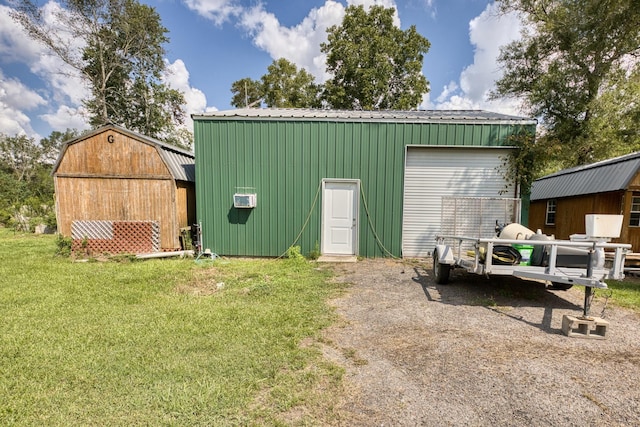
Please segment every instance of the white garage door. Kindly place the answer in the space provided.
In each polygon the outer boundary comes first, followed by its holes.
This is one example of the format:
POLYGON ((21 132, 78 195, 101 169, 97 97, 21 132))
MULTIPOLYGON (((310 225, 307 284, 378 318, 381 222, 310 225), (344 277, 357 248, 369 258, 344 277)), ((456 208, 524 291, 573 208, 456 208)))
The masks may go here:
POLYGON ((407 147, 405 166, 403 220, 403 257, 426 257, 430 255, 435 245, 435 237, 441 230, 442 197, 515 197, 511 188, 505 193, 508 185, 504 178, 503 165, 504 158, 508 153, 508 149, 494 148, 457 148, 407 147))

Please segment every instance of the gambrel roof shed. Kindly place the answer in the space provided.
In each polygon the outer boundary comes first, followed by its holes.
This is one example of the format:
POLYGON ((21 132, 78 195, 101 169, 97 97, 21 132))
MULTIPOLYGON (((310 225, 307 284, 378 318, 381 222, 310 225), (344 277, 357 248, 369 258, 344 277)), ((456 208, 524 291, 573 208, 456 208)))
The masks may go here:
POLYGON ((166 143, 113 124, 109 124, 95 130, 87 132, 76 138, 66 142, 61 149, 57 160, 53 168, 53 174, 56 173, 64 156, 67 149, 74 144, 78 143, 109 131, 113 131, 131 137, 151 146, 155 147, 172 176, 175 180, 195 183, 195 157, 193 152, 166 143))
POLYGON ((53 170, 56 198, 56 213, 59 232, 76 240, 88 241, 88 245, 97 251, 108 252, 148 252, 162 250, 173 250, 180 247, 179 237, 181 228, 195 222, 195 157, 193 153, 112 124, 108 124, 65 143, 53 170))

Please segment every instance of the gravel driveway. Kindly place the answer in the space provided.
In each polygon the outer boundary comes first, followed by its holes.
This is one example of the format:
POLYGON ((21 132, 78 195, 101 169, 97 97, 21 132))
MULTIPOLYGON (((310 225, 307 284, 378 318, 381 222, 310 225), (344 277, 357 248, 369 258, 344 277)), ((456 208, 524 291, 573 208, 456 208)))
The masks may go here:
POLYGON ((487 278, 455 272, 449 285, 434 285, 430 264, 377 259, 329 266, 336 272, 336 280, 352 284, 341 298, 333 302, 343 321, 326 331, 323 347, 325 356, 345 368, 346 394, 337 403, 338 418, 330 423, 348 426, 636 426, 640 424, 640 316, 627 310, 605 306, 605 291, 598 292, 590 313, 610 321, 605 340, 566 337, 560 330, 563 314, 581 315, 585 288, 575 287, 567 291, 547 290, 544 284, 504 277, 487 278))

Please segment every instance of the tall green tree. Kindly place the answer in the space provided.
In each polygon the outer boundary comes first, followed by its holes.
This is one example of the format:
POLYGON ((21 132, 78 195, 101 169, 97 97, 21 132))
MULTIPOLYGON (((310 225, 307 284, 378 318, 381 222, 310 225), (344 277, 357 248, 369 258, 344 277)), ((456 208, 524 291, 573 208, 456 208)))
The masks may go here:
POLYGON ((91 89, 91 97, 85 101, 90 115, 90 124, 95 127, 110 122, 152 137, 171 140, 184 120, 184 94, 167 86, 161 78, 166 69, 164 44, 168 42, 167 31, 154 8, 141 4, 136 0, 61 0, 62 7, 54 15, 60 25, 53 28, 46 21, 39 6, 33 0, 16 0, 15 8, 11 13, 12 18, 23 26, 29 36, 45 45, 63 61, 78 72, 91 89))
POLYGON ((586 131, 593 143, 595 158, 602 158, 620 155, 640 150, 640 102, 640 69, 636 68, 632 73, 620 70, 603 87, 600 94, 592 104, 593 110, 596 112, 588 123, 586 131))
POLYGON ((233 96, 230 104, 237 108, 243 108, 252 107, 259 108, 263 97, 263 94, 260 81, 255 80, 248 78, 243 78, 232 83, 231 90, 233 96))
POLYGON ((268 107, 281 108, 311 108, 320 106, 320 86, 316 84, 313 76, 304 69, 299 69, 293 63, 281 57, 268 66, 267 71, 259 80, 253 80, 249 78, 244 78, 233 82, 231 89, 233 95, 231 104, 237 108, 258 107, 263 103, 268 107))
POLYGON ((4 170, 10 173, 17 182, 25 182, 30 180, 34 173, 41 159, 42 150, 35 142, 35 140, 24 135, 9 136, 0 134, 0 164, 4 170))
POLYGON ((57 159, 63 144, 79 136, 80 132, 76 129, 67 128, 64 132, 54 131, 47 137, 41 139, 39 144, 40 146, 40 157, 39 162, 45 164, 53 164, 57 159))
POLYGON ((268 68, 266 74, 261 77, 261 89, 264 96, 264 101, 267 106, 279 108, 295 108, 320 107, 319 94, 319 87, 315 82, 314 77, 304 69, 298 70, 295 64, 283 58, 280 58, 272 63, 268 68))
POLYGON ((54 161, 57 157, 62 143, 79 135, 76 130, 68 129, 64 132, 55 131, 48 137, 42 139, 38 145, 34 138, 30 138, 24 135, 9 136, 0 134, 0 223, 28 228, 29 224, 24 222, 26 217, 37 218, 36 222, 40 223, 44 222, 51 226, 55 226, 54 203, 54 187, 51 172, 54 161))
POLYGON ((393 20, 395 9, 381 6, 372 6, 367 12, 362 5, 358 6, 350 5, 346 9, 344 18, 340 26, 333 26, 328 29, 328 42, 321 45, 321 51, 327 54, 327 71, 333 75, 324 85, 324 99, 331 108, 364 110, 387 109, 409 110, 417 108, 423 97, 429 90, 429 83, 422 73, 423 57, 430 49, 430 42, 416 31, 415 25, 404 31, 394 25, 393 20))
POLYGON ((605 117, 607 102, 600 98, 605 94, 615 100, 619 88, 625 86, 630 90, 637 90, 625 84, 628 77, 637 73, 638 65, 636 58, 640 51, 640 3, 635 0, 499 0, 503 11, 517 11, 525 21, 524 31, 521 38, 502 48, 499 61, 504 71, 503 76, 497 83, 493 97, 515 97, 524 99, 529 114, 540 119, 545 132, 538 142, 547 147, 542 151, 562 160, 561 166, 572 166, 591 162, 613 154, 618 144, 592 133, 599 128, 593 124, 605 117))

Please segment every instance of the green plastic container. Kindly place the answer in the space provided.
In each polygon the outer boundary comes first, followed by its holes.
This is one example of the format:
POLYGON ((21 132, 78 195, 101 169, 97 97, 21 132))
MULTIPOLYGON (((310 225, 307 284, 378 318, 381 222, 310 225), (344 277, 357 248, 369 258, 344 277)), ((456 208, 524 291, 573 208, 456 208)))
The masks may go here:
POLYGON ((514 244, 513 247, 519 252, 521 256, 521 260, 519 265, 526 266, 531 266, 531 258, 533 251, 534 247, 533 245, 519 244, 514 244))

